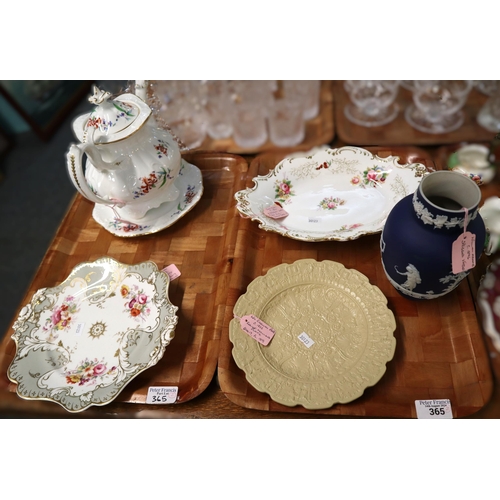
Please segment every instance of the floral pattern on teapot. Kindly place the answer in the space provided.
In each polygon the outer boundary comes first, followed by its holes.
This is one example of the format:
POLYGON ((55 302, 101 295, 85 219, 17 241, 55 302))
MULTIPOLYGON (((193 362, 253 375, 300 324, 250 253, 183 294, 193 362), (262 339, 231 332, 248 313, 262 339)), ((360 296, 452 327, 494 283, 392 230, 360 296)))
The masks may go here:
POLYGON ((112 102, 112 104, 118 111, 114 122, 110 120, 105 120, 98 116, 96 117, 94 114, 96 110, 91 114, 87 122, 87 127, 92 127, 95 129, 99 129, 101 132, 106 133, 110 130, 110 128, 120 124, 123 120, 128 121, 134 120, 136 118, 136 114, 133 107, 124 102, 116 103, 118 102, 112 102))

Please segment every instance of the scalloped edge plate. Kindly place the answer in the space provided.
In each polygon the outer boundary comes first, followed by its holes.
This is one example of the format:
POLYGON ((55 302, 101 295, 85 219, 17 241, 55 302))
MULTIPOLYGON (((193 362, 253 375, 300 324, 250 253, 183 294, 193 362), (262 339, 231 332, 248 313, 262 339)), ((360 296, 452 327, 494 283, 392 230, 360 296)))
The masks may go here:
POLYGON ((179 307, 172 305, 168 297, 169 277, 154 262, 148 261, 133 265, 122 264, 108 256, 93 261, 78 264, 64 281, 56 287, 38 289, 29 303, 23 307, 15 323, 12 338, 16 345, 16 352, 7 372, 9 379, 17 385, 17 393, 21 398, 31 400, 47 400, 57 403, 70 412, 80 412, 91 406, 102 406, 114 400, 128 383, 138 375, 159 362, 173 337, 178 319, 176 313, 179 307))
POLYGON ((337 403, 347 403, 360 397, 367 387, 375 385, 386 372, 386 365, 394 356, 396 345, 394 334, 396 323, 394 315, 387 305, 387 299, 378 287, 371 284, 366 276, 354 269, 347 269, 340 263, 326 260, 319 262, 313 259, 302 259, 290 264, 280 264, 250 283, 245 294, 240 296, 233 309, 234 315, 229 327, 229 337, 233 345, 232 354, 236 364, 245 374, 247 381, 257 390, 267 394, 276 402, 290 407, 301 405, 309 410, 329 408, 337 403), (254 315, 277 332, 267 346, 261 344, 242 329, 240 319, 248 315, 254 315), (314 342, 309 348, 298 339, 305 333, 314 342))
POLYGON ((399 157, 381 158, 361 148, 347 146, 336 149, 325 149, 308 156, 287 157, 265 176, 258 176, 253 179, 255 186, 235 193, 237 208, 241 215, 259 222, 259 228, 294 239, 306 241, 346 241, 356 239, 363 235, 380 233, 390 212, 396 203, 416 190, 422 177, 428 171, 423 164, 417 163, 402 165, 398 163, 399 157), (278 203, 288 214, 285 218, 276 219, 266 216, 264 210, 278 203))

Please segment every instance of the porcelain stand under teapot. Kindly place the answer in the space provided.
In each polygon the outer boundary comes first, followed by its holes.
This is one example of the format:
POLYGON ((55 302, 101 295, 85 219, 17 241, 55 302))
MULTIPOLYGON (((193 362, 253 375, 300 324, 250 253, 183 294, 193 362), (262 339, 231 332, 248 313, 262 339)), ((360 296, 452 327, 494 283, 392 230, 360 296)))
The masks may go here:
POLYGON ((150 210, 159 207, 162 203, 175 200, 180 194, 174 183, 181 167, 181 157, 178 144, 169 132, 157 126, 152 115, 152 110, 144 101, 134 94, 123 94, 111 100, 111 94, 94 87, 94 94, 88 100, 97 106, 91 113, 76 118, 73 123, 73 131, 80 143, 70 145, 67 155, 67 168, 73 184, 82 195, 94 203, 111 206, 118 218, 138 224, 150 210), (88 156, 84 167, 83 163, 84 155, 88 156))

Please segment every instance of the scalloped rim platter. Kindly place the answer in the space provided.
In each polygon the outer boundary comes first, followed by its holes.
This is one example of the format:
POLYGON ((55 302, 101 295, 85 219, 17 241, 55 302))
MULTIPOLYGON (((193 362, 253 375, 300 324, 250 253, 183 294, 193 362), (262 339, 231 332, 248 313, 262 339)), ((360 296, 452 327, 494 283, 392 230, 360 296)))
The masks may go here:
POLYGON ((477 295, 478 304, 482 313, 482 324, 484 332, 489 336, 496 350, 500 352, 500 259, 497 259, 488 266, 484 275, 481 280, 477 295))
POLYGON ((57 403, 70 412, 80 412, 93 405, 100 406, 110 403, 132 379, 142 372, 158 363, 173 337, 177 321, 177 307, 172 305, 168 297, 169 277, 152 262, 148 261, 133 265, 123 264, 107 257, 77 265, 59 286, 37 290, 30 302, 21 311, 13 327, 15 331, 12 337, 16 345, 16 354, 8 369, 8 378, 17 385, 17 393, 21 398, 47 400, 57 403))
POLYGON ((361 236, 381 232, 388 215, 396 203, 416 190, 422 177, 427 171, 426 167, 419 163, 400 165, 397 157, 381 158, 364 149, 355 147, 344 147, 336 149, 325 149, 308 156, 286 158, 265 176, 258 176, 253 179, 254 187, 237 192, 235 196, 238 211, 244 216, 259 222, 259 228, 267 231, 276 232, 290 238, 305 241, 344 241, 357 239, 361 236), (284 219, 274 219, 265 215, 264 210, 277 202, 288 214, 284 219))
POLYGON ((182 160, 182 165, 178 176, 174 182, 179 191, 179 195, 177 199, 170 202, 165 202, 158 207, 148 211, 140 223, 123 221, 117 217, 117 213, 108 205, 96 204, 93 210, 93 218, 108 231, 117 236, 124 237, 133 237, 156 233, 172 225, 189 212, 199 201, 203 193, 203 183, 201 171, 194 165, 182 160))
POLYGON ((282 264, 270 269, 265 276, 258 277, 250 283, 245 294, 240 296, 234 308, 234 318, 230 321, 229 336, 233 345, 232 354, 237 366, 244 371, 248 382, 258 391, 269 394, 272 400, 289 407, 300 405, 308 409, 326 409, 337 403, 347 403, 360 397, 366 388, 375 385, 386 371, 386 364, 393 358, 396 344, 394 333, 396 326, 394 315, 387 305, 387 299, 378 287, 371 284, 366 276, 354 269, 347 269, 338 262, 303 259, 290 264, 282 264), (239 319, 251 313, 277 331, 269 344, 265 347, 242 330, 239 319), (304 333, 314 342, 309 348, 297 338, 304 333))

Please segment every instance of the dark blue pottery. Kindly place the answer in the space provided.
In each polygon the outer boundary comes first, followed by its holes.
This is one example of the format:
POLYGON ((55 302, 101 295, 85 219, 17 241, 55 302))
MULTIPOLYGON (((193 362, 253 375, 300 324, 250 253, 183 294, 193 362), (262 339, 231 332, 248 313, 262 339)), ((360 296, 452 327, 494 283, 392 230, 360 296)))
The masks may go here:
POLYGON ((452 244, 463 233, 467 210, 467 231, 475 235, 475 246, 476 262, 478 261, 484 248, 486 233, 484 223, 479 213, 479 205, 482 193, 476 183, 460 173, 449 171, 436 171, 424 176, 417 190, 397 203, 390 212, 381 235, 381 254, 383 266, 387 277, 391 283, 402 296, 412 299, 433 299, 451 292, 469 274, 470 270, 454 274, 452 270, 452 244))

